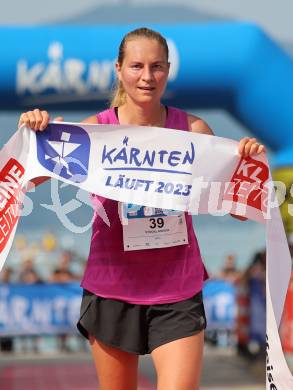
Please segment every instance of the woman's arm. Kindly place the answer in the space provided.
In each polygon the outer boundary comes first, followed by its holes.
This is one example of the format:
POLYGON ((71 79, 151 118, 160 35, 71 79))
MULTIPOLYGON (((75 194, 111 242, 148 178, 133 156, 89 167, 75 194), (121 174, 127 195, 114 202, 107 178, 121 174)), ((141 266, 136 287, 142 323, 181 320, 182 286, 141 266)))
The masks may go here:
POLYGON ((98 122, 97 115, 91 115, 93 116, 88 117, 81 121, 83 122, 80 123, 94 124, 98 124, 98 122))
POLYGON ((188 116, 189 130, 196 133, 206 134, 210 135, 214 135, 214 134, 212 130, 205 121, 200 118, 195 116, 191 114, 188 114, 188 116))

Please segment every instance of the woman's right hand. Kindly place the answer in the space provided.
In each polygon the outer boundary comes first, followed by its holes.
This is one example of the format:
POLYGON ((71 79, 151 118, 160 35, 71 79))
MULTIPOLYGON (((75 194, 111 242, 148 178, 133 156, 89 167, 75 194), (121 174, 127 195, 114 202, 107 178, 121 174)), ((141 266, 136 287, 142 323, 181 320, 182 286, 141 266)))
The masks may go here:
MULTIPOLYGON (((50 120, 50 118, 48 112, 44 110, 35 109, 32 111, 28 111, 21 114, 18 124, 18 128, 22 125, 24 124, 31 129, 35 131, 41 131, 45 130, 50 120)), ((57 117, 53 119, 55 120, 53 121, 63 121, 63 117, 57 117)))

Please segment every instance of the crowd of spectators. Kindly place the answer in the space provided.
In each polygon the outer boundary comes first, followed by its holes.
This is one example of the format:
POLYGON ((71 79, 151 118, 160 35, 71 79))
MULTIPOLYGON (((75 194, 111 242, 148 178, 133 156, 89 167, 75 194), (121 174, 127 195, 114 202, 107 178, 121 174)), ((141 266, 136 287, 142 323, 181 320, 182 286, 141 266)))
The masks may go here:
MULTIPOLYGON (((85 259, 77 253, 62 247, 58 242, 57 238, 54 234, 49 232, 44 234, 39 241, 28 242, 25 236, 16 236, 14 244, 7 262, 8 265, 4 267, 0 274, 0 285, 15 284, 27 284, 25 285, 52 283, 68 283, 81 280, 85 263, 85 259)), ((21 352, 28 352, 39 353, 42 339, 46 336, 30 335, 22 335, 15 337, 0 337, 0 351, 5 352, 12 352, 16 341, 21 352)), ((59 334, 55 339, 55 343, 59 351, 64 352, 70 352, 70 341, 73 337, 66 334, 59 334)), ((82 351, 86 348, 84 342, 78 334, 73 338, 78 339, 77 343, 82 351)))
POLYGON ((225 281, 235 287, 235 295, 237 311, 236 316, 236 323, 234 328, 219 328, 206 331, 206 341, 212 345, 232 346, 237 348, 238 353, 247 358, 254 358, 258 356, 262 357, 265 351, 265 299, 266 289, 265 285, 266 275, 266 264, 265 251, 256 252, 247 267, 243 270, 238 266, 236 256, 232 254, 228 254, 224 259, 223 264, 219 272, 210 277, 214 280, 218 280, 225 281))

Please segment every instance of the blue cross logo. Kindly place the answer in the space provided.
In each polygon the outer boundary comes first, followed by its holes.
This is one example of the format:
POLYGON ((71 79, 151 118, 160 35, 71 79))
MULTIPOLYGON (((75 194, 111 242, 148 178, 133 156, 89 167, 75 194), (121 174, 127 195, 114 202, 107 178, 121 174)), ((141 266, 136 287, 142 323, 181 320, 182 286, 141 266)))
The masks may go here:
POLYGON ((78 183, 85 181, 88 173, 88 168, 90 145, 90 139, 88 134, 85 130, 78 126, 69 124, 50 124, 44 132, 37 132, 37 156, 41 165, 50 171, 73 182, 78 183))

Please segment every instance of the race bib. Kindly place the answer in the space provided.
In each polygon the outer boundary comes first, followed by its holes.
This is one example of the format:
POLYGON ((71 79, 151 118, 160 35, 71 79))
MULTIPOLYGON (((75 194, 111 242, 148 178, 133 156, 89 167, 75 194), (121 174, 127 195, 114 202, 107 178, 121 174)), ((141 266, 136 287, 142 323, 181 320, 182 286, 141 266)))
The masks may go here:
POLYGON ((188 238, 185 215, 182 211, 167 210, 159 208, 150 207, 124 203, 119 203, 120 213, 123 229, 123 242, 125 251, 136 250, 170 247, 180 245, 188 244, 188 238))

